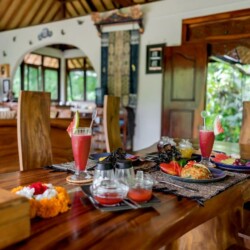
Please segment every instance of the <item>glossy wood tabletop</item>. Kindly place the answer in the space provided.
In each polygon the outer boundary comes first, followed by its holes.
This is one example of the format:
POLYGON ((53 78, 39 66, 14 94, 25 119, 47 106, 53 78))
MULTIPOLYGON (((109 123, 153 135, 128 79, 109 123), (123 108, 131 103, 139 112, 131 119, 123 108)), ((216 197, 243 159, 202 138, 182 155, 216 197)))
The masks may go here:
MULTIPOLYGON (((102 212, 94 208, 91 203, 81 190, 79 186, 68 184, 65 180, 68 174, 64 172, 53 172, 43 169, 30 170, 30 171, 6 173, 0 175, 0 187, 9 190, 20 185, 27 185, 33 182, 39 181, 65 187, 70 194, 72 204, 70 210, 53 218, 47 219, 36 218, 31 220, 31 237, 8 248, 9 249, 158 249, 163 246, 167 246, 167 249, 176 248, 177 240, 182 235, 199 226, 199 232, 205 232, 205 238, 208 238, 207 246, 216 246, 220 240, 219 248, 209 248, 212 249, 224 249, 230 245, 236 243, 242 243, 237 237, 237 230, 242 227, 242 211, 243 203, 250 200, 250 180, 244 181, 228 189, 220 194, 205 202, 204 207, 200 206, 196 202, 184 198, 179 201, 176 196, 159 193, 154 193, 162 202, 156 205, 152 208, 147 208, 116 212, 102 212), (213 224, 214 231, 207 229, 202 231, 201 228, 206 221, 213 224), (215 236, 215 232, 222 237, 218 239, 215 236), (217 218, 217 223, 211 218, 217 218), (221 222, 226 220, 228 223, 221 222)), ((201 236, 196 234, 196 238, 201 236)))

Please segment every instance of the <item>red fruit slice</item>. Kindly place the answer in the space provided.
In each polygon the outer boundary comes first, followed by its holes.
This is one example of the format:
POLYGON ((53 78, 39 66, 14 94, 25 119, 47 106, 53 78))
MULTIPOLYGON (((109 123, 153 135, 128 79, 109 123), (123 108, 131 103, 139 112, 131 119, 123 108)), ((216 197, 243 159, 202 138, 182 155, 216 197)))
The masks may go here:
POLYGON ((221 123, 220 118, 217 116, 214 121, 214 134, 217 135, 224 132, 224 130, 221 123))
POLYGON ((71 137, 74 132, 75 129, 79 127, 79 113, 80 112, 76 111, 72 122, 71 122, 66 130, 68 133, 70 137, 71 137))
POLYGON ((177 163, 179 162, 173 161, 169 162, 171 163, 162 163, 161 162, 160 167, 162 170, 163 171, 171 175, 179 176, 181 172, 182 167, 177 163))
POLYGON ((229 158, 230 157, 223 153, 216 153, 214 158, 213 159, 214 162, 221 162, 221 161, 229 158))

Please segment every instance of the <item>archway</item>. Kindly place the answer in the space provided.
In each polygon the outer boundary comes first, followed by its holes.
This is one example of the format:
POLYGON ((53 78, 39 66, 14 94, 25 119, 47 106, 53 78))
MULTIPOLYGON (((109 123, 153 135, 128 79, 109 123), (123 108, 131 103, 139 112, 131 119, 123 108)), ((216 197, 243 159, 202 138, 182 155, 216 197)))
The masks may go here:
POLYGON ((43 91, 49 91, 53 94, 51 96, 53 101, 62 104, 73 101, 94 101, 95 97, 95 91, 97 79, 97 76, 90 60, 86 54, 79 49, 71 45, 63 44, 53 44, 31 51, 23 56, 19 65, 13 78, 13 89, 15 93, 15 98, 18 98, 18 94, 21 89, 43 91), (78 85, 79 85, 77 91, 71 91, 78 85), (76 93, 80 93, 77 99, 76 97, 76 93), (87 82, 91 81, 91 83, 87 82))

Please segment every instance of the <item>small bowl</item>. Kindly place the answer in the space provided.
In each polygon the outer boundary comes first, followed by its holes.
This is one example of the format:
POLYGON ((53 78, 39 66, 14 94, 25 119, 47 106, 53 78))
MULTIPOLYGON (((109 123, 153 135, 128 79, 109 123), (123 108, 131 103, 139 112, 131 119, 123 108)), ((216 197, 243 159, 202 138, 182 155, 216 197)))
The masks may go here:
POLYGON ((152 197, 152 191, 153 183, 154 183, 151 177, 147 174, 145 174, 141 171, 137 171, 137 173, 134 184, 130 186, 127 196, 132 200, 140 203, 149 201, 152 197))
POLYGON ((141 203, 141 202, 145 202, 149 201, 152 197, 152 187, 151 189, 147 189, 142 187, 133 187, 129 189, 128 195, 127 195, 129 199, 133 200, 133 201, 141 203))

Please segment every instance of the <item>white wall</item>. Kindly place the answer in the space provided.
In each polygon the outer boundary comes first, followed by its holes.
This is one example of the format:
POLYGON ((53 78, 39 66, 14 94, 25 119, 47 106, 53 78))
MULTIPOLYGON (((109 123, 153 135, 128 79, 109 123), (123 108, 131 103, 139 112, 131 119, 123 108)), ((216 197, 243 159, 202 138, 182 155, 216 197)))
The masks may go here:
POLYGON ((250 0, 241 1, 239 0, 198 0, 166 0, 155 3, 147 4, 143 9, 144 17, 145 31, 141 38, 140 49, 139 92, 136 119, 136 125, 134 145, 135 150, 151 145, 160 138, 161 122, 162 87, 162 83, 163 79, 161 74, 145 74, 146 56, 146 45, 152 44, 165 43, 169 46, 181 45, 181 36, 182 20, 188 18, 202 16, 217 13, 229 11, 250 8, 250 0))
MULTIPOLYGON (((134 149, 136 150, 150 145, 157 141, 160 137, 161 120, 162 86, 162 74, 145 74, 146 56, 146 45, 152 44, 165 43, 169 46, 180 45, 181 41, 181 29, 182 19, 229 11, 249 8, 250 4, 250 0, 198 0, 164 0, 154 3, 147 4, 142 6, 142 10, 144 14, 144 22, 145 32, 141 35, 139 69, 138 104, 136 114, 136 128, 134 142, 134 149)), ((5 32, 0 32, 0 64, 6 63, 10 64, 12 76, 21 61, 26 53, 50 44, 70 44, 75 46, 82 50, 90 59, 96 71, 98 76, 100 76, 100 39, 89 15, 85 17, 77 18, 68 20, 5 32), (39 41, 37 37, 45 26, 52 31, 53 35, 39 41), (80 19, 84 21, 83 25, 78 25, 77 20, 80 19), (7 56, 3 57, 3 51, 7 52, 7 56), (13 37, 16 37, 16 42, 13 41, 13 37), (65 34, 61 34, 62 29, 65 34), (32 40, 32 45, 28 44, 32 40)))

